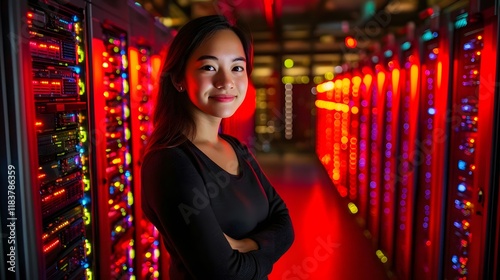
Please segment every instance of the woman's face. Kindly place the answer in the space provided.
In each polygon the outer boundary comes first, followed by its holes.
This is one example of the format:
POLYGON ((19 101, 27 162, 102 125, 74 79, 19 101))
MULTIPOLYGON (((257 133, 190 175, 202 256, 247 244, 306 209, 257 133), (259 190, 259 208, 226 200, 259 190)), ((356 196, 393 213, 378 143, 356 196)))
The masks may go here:
POLYGON ((189 98, 196 108, 203 114, 221 118, 230 117, 242 103, 246 95, 248 84, 248 79, 246 65, 246 56, 241 42, 237 35, 231 30, 220 30, 209 37, 192 53, 187 62, 184 82, 189 98))

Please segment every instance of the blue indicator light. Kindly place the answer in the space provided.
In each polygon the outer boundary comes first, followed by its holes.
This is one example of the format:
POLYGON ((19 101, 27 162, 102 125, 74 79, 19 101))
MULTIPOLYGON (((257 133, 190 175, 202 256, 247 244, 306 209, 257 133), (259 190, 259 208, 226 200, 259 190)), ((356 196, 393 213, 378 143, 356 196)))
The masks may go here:
POLYGON ((466 170, 467 163, 465 161, 461 160, 459 160, 458 163, 458 168, 461 170, 466 170))
POLYGON ((465 50, 469 50, 473 49, 473 45, 469 42, 470 43, 466 43, 463 45, 463 49, 465 50))
POLYGON ((459 15, 456 19, 455 24, 454 24, 456 29, 458 29, 466 26, 467 25, 467 21, 468 13, 466 13, 459 15))
POLYGON ((433 33, 432 35, 431 31, 428 30, 426 31, 421 35, 423 36, 421 36, 424 41, 428 41, 432 39, 433 39, 433 33))
POLYGON ((87 198, 83 198, 82 200, 81 198, 81 204, 84 206, 88 204, 88 199, 87 198))
POLYGON ((402 44, 401 47, 403 51, 405 51, 409 49, 410 49, 411 45, 411 44, 410 42, 406 42, 402 44))

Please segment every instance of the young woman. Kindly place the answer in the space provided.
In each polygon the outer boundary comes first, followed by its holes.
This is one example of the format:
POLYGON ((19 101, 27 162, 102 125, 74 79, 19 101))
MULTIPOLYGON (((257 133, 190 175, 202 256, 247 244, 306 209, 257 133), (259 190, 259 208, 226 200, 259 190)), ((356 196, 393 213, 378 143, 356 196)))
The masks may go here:
POLYGON ((163 241, 171 257, 170 276, 174 280, 197 279, 225 280, 230 279, 266 279, 274 264, 290 247, 295 237, 287 207, 263 173, 249 149, 235 138, 219 133, 220 119, 232 116, 244 100, 252 67, 253 52, 251 42, 242 30, 228 22, 224 17, 215 15, 194 19, 181 28, 171 44, 162 72, 159 92, 154 115, 154 129, 142 164, 142 207, 145 215, 161 232, 163 241))

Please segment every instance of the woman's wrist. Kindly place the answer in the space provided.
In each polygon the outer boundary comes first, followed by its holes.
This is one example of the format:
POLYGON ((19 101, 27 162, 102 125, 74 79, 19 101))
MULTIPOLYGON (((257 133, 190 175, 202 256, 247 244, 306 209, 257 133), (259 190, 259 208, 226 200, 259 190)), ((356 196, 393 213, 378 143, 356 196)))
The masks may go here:
POLYGON ((259 249, 259 247, 256 241, 252 239, 249 238, 245 238, 240 240, 234 239, 224 234, 230 245, 233 250, 237 250, 241 253, 245 253, 259 249))
POLYGON ((248 238, 246 238, 241 240, 243 245, 243 249, 239 251, 242 252, 243 250, 246 252, 257 250, 259 249, 257 242, 252 239, 248 238))

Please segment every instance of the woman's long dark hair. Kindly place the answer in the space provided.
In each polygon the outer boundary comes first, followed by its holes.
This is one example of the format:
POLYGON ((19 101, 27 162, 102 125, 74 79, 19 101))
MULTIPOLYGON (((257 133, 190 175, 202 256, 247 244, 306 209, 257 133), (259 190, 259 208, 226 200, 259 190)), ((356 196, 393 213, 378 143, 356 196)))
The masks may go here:
POLYGON ((200 46, 207 37, 212 36, 216 31, 228 29, 233 31, 241 40, 246 57, 246 65, 248 77, 250 76, 253 66, 253 46, 248 32, 245 32, 239 27, 230 23, 226 18, 220 15, 212 15, 197 18, 190 21, 183 26, 174 38, 169 48, 161 73, 159 84, 158 93, 153 116, 153 120, 154 128, 146 148, 145 155, 152 151, 166 147, 174 147, 186 140, 185 136, 193 137, 196 130, 196 125, 192 116, 190 101, 187 92, 179 92, 173 83, 181 81, 184 77, 187 61, 195 49, 200 46))

